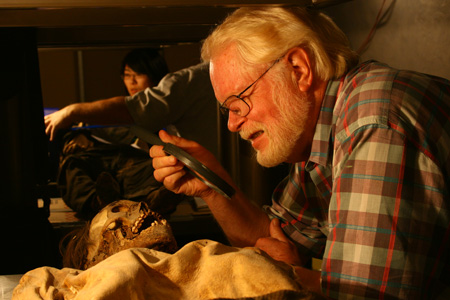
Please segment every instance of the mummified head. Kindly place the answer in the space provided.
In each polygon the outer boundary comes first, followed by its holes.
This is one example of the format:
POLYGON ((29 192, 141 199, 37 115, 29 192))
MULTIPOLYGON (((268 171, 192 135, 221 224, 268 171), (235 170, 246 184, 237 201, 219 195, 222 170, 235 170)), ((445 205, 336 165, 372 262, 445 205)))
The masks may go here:
POLYGON ((120 251, 135 247, 142 247, 170 253, 174 253, 177 249, 177 245, 170 226, 164 218, 159 214, 150 210, 144 202, 137 202, 126 200, 121 200, 112 203, 103 208, 84 229, 77 233, 76 237, 69 242, 65 256, 70 256, 64 258, 64 263, 66 267, 73 267, 81 269, 86 269, 100 262, 110 256, 120 251))

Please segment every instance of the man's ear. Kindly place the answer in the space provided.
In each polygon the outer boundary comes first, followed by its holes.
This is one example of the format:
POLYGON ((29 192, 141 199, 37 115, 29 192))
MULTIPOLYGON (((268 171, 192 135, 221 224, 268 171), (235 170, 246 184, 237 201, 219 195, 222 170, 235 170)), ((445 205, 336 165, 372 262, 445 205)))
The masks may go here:
POLYGON ((295 47, 290 49, 285 56, 285 58, 292 68, 294 73, 295 78, 298 84, 299 90, 303 92, 307 92, 310 88, 312 84, 313 80, 313 73, 310 59, 309 55, 307 51, 300 47, 295 47))

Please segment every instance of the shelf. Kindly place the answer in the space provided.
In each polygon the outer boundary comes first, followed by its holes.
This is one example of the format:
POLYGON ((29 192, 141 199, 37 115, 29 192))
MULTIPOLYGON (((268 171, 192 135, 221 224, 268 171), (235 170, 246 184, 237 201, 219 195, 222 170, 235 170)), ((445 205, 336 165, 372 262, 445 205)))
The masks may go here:
POLYGON ((195 43, 204 39, 214 27, 236 8, 244 6, 269 5, 288 5, 303 6, 325 2, 320 0, 246 1, 236 1, 224 0, 220 1, 200 0, 186 1, 180 0, 73 0, 1 0, 0 9, 0 27, 29 27, 36 28, 37 41, 38 47, 99 47, 124 45, 133 46, 141 46, 167 45, 183 43, 195 43))

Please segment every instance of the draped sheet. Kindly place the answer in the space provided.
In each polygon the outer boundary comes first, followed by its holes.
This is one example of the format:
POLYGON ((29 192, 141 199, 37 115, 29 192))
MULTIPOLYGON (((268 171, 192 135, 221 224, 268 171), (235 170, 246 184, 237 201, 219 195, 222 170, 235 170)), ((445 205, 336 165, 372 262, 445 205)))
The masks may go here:
POLYGON ((13 293, 13 300, 24 299, 30 300, 37 299, 182 299, 287 299, 309 299, 310 294, 302 288, 296 280, 294 269, 289 265, 275 261, 264 253, 255 248, 237 248, 228 246, 209 240, 199 240, 188 244, 174 254, 170 254, 142 248, 133 248, 119 252, 98 264, 84 271, 68 268, 58 269, 50 267, 43 267, 32 270, 24 275, 13 293))

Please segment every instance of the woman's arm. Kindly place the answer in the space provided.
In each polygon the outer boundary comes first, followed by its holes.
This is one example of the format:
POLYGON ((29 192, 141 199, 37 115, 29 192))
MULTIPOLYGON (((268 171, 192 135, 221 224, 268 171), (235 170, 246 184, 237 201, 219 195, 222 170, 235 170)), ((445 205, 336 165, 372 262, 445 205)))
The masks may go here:
POLYGON ((46 134, 50 136, 50 140, 53 140, 57 131, 61 129, 67 129, 73 124, 79 122, 83 122, 91 124, 111 125, 114 124, 132 124, 133 120, 126 106, 124 96, 119 96, 111 98, 92 102, 78 103, 71 104, 52 114, 45 116, 44 120, 46 129, 46 134))

